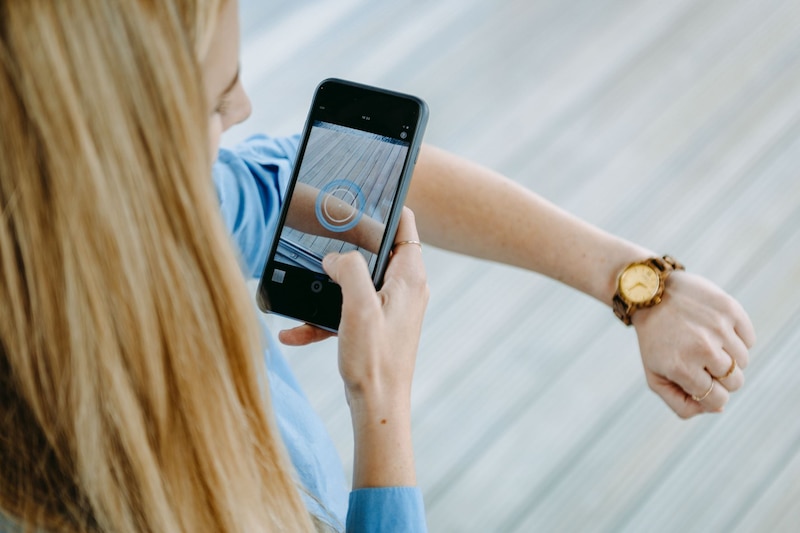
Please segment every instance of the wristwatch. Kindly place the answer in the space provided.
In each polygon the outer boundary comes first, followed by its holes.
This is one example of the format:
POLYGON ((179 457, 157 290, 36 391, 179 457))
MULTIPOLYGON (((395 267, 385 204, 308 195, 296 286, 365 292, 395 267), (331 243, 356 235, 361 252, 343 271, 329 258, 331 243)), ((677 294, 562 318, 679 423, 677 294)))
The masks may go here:
POLYGON ((631 317, 637 309, 655 306, 661 302, 667 278, 675 270, 685 270, 684 266, 668 255, 661 258, 655 257, 629 264, 618 274, 616 292, 613 298, 613 307, 614 313, 624 324, 631 326, 631 317))

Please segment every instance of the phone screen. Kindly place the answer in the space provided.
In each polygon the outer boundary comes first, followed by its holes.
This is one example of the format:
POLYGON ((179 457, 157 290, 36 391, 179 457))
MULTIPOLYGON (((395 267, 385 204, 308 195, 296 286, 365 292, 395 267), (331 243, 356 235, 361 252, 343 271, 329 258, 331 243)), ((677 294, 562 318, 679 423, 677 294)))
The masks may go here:
POLYGON ((341 310, 341 289, 324 273, 322 259, 331 252, 343 253, 355 250, 364 256, 376 287, 380 287, 427 116, 427 107, 418 98, 340 80, 327 80, 318 87, 313 100, 278 229, 259 287, 257 301, 263 310, 302 320, 332 330, 337 328, 341 310))
MULTIPOLYGON (((357 250, 365 256, 371 272, 375 269, 382 238, 397 195, 399 181, 409 149, 409 143, 401 139, 322 121, 315 121, 312 125, 304 155, 288 210, 287 223, 282 227, 274 260, 276 264, 299 267, 323 274, 322 258, 329 253, 357 250)), ((272 276, 280 276, 282 272, 276 271, 272 276)))

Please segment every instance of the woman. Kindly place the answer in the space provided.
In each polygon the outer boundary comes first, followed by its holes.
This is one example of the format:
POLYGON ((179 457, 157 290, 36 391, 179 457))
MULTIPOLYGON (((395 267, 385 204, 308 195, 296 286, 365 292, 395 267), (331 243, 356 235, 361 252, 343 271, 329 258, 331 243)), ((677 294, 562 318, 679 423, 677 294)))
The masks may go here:
MULTIPOLYGON (((235 0, 137 1, 4 0, 0 4, 0 269, 0 416, 4 426, 0 442, 0 524, 9 529, 67 531, 303 531, 341 526, 341 509, 329 509, 295 472, 280 438, 267 391, 281 391, 274 405, 284 418, 314 419, 279 355, 268 356, 266 372, 260 363, 264 340, 211 186, 210 167, 221 131, 246 114, 246 108, 225 107, 237 90, 238 27, 235 0)), ((352 412, 357 453, 352 493, 347 528, 424 528, 421 499, 415 485, 409 416, 410 383, 427 290, 419 250, 414 246, 397 247, 381 294, 375 292, 359 255, 327 257, 324 268, 342 287, 345 302, 340 330, 340 367, 352 412)), ((281 426, 293 460, 296 447, 313 447, 314 424, 281 426)), ((417 240, 413 217, 405 212, 397 239, 417 240)), ((328 461, 320 460, 315 475, 324 477, 328 461)))

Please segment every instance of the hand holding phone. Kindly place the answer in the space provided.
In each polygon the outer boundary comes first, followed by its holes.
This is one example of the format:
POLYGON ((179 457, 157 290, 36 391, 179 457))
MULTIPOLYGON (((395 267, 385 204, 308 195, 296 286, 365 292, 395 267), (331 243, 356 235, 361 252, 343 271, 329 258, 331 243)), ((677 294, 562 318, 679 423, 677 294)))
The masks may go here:
POLYGON ((331 79, 320 83, 314 97, 278 227, 257 293, 257 300, 262 310, 297 319, 336 332, 341 316, 342 297, 340 288, 327 274, 321 265, 324 255, 355 250, 363 255, 375 287, 381 285, 427 118, 427 108, 424 102, 415 97, 344 81, 331 79))
MULTIPOLYGON (((384 286, 377 292, 373 286, 363 256, 355 252, 328 255, 323 262, 326 271, 342 287, 343 297, 342 317, 339 332, 339 363, 342 376, 350 395, 377 388, 383 394, 397 394, 408 400, 422 322, 428 299, 428 287, 422 255, 418 246, 404 245, 395 248, 386 270, 384 286)), ((410 210, 404 208, 397 234, 397 241, 416 241, 418 237, 413 215, 410 210)))
MULTIPOLYGON (((339 332, 339 368, 344 384, 353 424, 355 447, 353 487, 412 486, 416 484, 411 433, 411 387, 424 312, 428 301, 428 288, 420 248, 412 245, 400 245, 395 248, 387 268, 383 287, 377 293, 371 282, 364 258, 357 252, 327 255, 323 264, 326 271, 342 287, 343 299, 342 315, 339 332)), ((404 209, 397 233, 396 242, 418 241, 418 235, 411 210, 404 209)))

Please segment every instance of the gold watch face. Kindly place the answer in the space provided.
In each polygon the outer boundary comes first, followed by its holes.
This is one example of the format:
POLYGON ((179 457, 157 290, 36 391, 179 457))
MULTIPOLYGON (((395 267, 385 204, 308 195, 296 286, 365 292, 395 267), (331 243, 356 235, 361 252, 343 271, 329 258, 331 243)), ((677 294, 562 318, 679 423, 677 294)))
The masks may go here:
POLYGON ((619 290, 621 295, 631 303, 638 304, 647 303, 657 294, 660 282, 659 277, 652 267, 644 264, 634 264, 625 269, 621 275, 619 281, 619 290))

